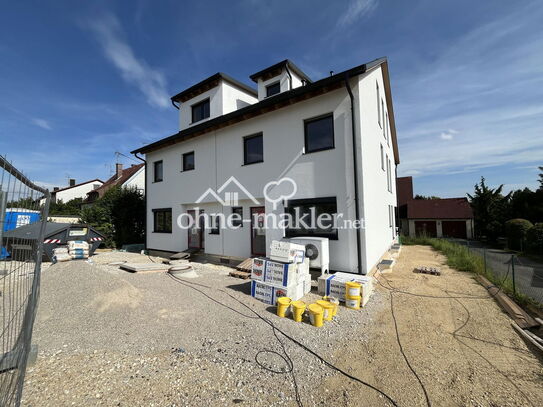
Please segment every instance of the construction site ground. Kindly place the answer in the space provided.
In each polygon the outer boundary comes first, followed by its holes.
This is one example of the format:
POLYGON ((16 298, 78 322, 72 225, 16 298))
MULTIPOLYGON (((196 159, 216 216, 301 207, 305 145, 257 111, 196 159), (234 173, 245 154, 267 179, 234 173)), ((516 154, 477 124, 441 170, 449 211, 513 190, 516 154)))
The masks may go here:
MULTIPOLYGON (((366 307, 359 311, 341 307, 335 320, 319 328, 274 316, 274 308, 249 297, 249 281, 228 277, 229 267, 194 263, 194 271, 179 281, 164 273, 130 273, 120 270, 116 262, 144 263, 151 261, 148 256, 120 252, 98 253, 89 261, 72 261, 43 267, 40 303, 33 340, 39 349, 38 360, 28 369, 23 396, 23 405, 32 406, 231 406, 296 406, 300 401, 303 406, 392 406, 387 396, 400 406, 493 406, 543 406, 543 361, 511 327, 511 320, 470 274, 447 268, 444 257, 426 246, 404 246, 393 270, 376 276, 375 291, 366 307), (372 388, 348 378, 276 331, 250 310, 256 312, 335 366, 369 384, 372 388), (412 273, 420 265, 440 267, 441 276, 412 273), (294 371, 288 372, 290 360, 294 371)), ((303 298, 308 303, 319 298, 315 290, 303 298)))

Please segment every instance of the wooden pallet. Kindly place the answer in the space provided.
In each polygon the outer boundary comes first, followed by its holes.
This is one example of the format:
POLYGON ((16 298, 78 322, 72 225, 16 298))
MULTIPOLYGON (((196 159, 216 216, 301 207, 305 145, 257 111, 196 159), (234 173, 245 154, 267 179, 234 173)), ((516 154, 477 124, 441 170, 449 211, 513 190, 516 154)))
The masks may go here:
POLYGON ((250 273, 252 269, 252 258, 248 258, 236 266, 236 269, 239 271, 249 272, 250 273))
POLYGON ((240 271, 232 271, 228 273, 230 276, 246 280, 247 279, 248 279, 251 277, 251 273, 250 272, 240 271))
POLYGON ((437 276, 441 275, 441 274, 440 270, 434 267, 420 266, 414 269, 415 274, 416 273, 419 273, 435 275, 437 276))

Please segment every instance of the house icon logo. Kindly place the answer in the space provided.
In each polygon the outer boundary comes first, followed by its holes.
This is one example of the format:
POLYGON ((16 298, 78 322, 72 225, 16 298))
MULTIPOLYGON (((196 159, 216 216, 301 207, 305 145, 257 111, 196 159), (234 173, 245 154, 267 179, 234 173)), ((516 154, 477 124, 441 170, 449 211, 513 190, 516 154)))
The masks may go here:
POLYGON ((256 205, 260 205, 259 201, 232 175, 227 181, 223 183, 221 187, 216 191, 211 188, 209 188, 197 199, 195 203, 202 203, 210 195, 213 199, 213 200, 218 202, 224 206, 239 206, 239 192, 224 191, 232 185, 236 187, 245 195, 246 199, 250 200, 256 205))

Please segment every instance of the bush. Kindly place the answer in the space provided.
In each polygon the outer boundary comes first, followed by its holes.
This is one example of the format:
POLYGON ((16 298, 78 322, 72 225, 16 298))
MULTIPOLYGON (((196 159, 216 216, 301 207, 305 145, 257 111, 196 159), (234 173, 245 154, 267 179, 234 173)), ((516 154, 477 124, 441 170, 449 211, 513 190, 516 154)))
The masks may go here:
POLYGON ((528 230, 526 236, 526 246, 530 252, 539 254, 543 254, 543 223, 536 223, 533 227, 528 230))
POLYGON ((528 230, 533 227, 533 224, 529 221, 525 219, 511 219, 505 223, 506 234, 508 241, 508 248, 515 250, 523 250, 523 248, 528 230))

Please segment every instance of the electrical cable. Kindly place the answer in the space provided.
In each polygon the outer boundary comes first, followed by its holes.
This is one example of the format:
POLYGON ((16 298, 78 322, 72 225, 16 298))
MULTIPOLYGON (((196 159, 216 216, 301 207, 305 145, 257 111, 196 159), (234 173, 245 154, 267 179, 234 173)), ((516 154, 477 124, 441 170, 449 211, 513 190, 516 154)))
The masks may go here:
MULTIPOLYGON (((273 328, 273 330, 278 332, 295 344, 318 359, 325 365, 331 369, 334 370, 348 378, 373 390, 385 397, 393 406, 398 407, 397 402, 389 395, 375 386, 356 377, 341 369, 325 359, 314 351, 291 336, 279 328, 271 321, 257 313, 257 312, 225 290, 219 289, 201 284, 182 280, 169 273, 167 274, 175 281, 189 288, 195 288, 191 285, 195 285, 219 291, 226 294, 253 313, 260 319, 273 328)), ((230 307, 217 301, 216 302, 228 308, 230 307)), ((299 405, 301 405, 301 400, 297 400, 299 405)), ((297 390, 297 385, 295 383, 295 389, 297 390)), ((285 349, 281 341, 280 341, 284 350, 285 349)), ((293 374, 294 382, 296 383, 294 375, 293 374)), ((258 361, 256 362, 261 366, 262 366, 258 361)))

